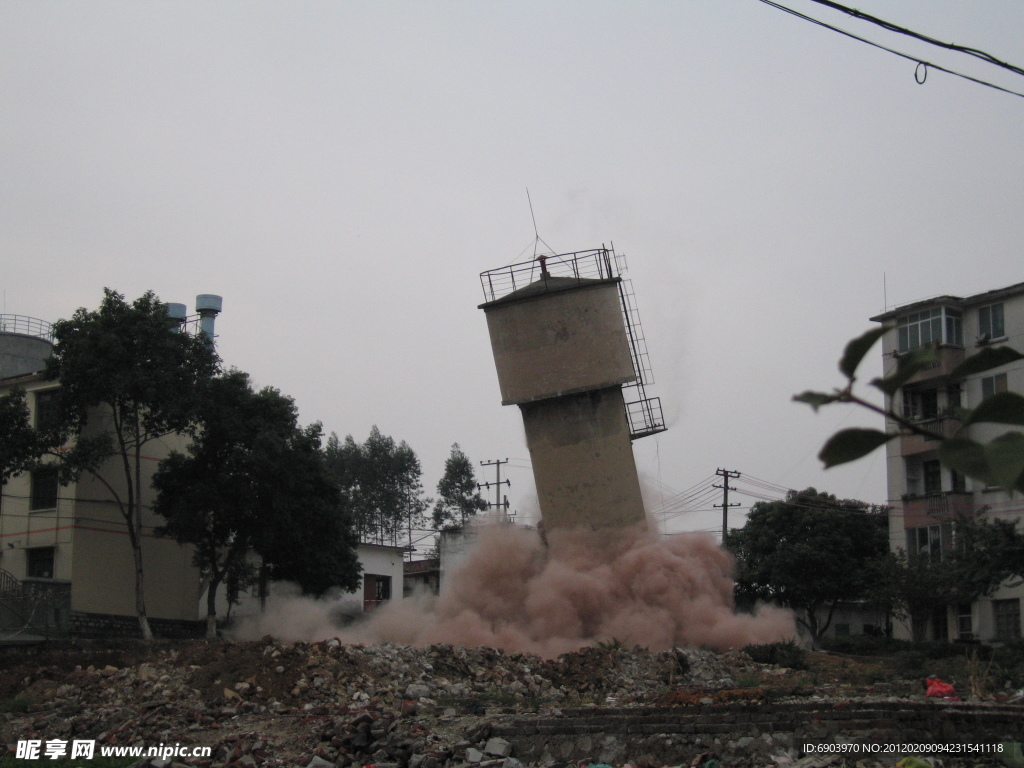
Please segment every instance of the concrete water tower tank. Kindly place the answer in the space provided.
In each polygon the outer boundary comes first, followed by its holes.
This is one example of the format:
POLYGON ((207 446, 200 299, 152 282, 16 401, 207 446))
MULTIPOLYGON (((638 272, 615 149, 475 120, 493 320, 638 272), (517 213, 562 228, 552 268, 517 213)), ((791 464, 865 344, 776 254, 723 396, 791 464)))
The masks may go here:
POLYGON ((34 318, 19 315, 3 314, 0 318, 0 380, 38 372, 44 369, 46 360, 50 355, 53 347, 51 326, 48 322, 34 318))
POLYGON ((659 402, 643 397, 641 401, 654 420, 647 424, 630 420, 632 409, 623 396, 623 385, 643 388, 642 341, 631 326, 629 307, 612 250, 604 249, 546 257, 481 274, 486 302, 480 306, 486 316, 503 404, 520 406, 545 528, 602 528, 643 523, 644 511, 630 439, 663 430, 659 402))

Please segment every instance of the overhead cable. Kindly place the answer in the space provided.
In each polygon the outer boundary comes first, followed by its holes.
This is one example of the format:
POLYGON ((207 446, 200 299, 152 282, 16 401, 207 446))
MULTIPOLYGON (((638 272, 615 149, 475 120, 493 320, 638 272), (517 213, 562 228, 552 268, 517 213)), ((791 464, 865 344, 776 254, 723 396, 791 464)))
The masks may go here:
POLYGON ((927 76, 927 69, 931 68, 1009 94, 1024 98, 1024 94, 941 66, 930 61, 895 50, 819 20, 782 5, 772 0, 759 0, 760 2, 814 24, 833 31, 858 41, 891 53, 909 61, 915 62, 919 66, 915 71, 915 77, 918 83, 923 83, 927 76))
POLYGON ((981 50, 952 43, 947 43, 899 26, 860 11, 829 0, 812 0, 812 1, 877 25, 887 30, 908 36, 936 46, 972 56, 992 65, 1003 68, 1020 75, 1024 75, 1024 69, 1001 60, 981 50))

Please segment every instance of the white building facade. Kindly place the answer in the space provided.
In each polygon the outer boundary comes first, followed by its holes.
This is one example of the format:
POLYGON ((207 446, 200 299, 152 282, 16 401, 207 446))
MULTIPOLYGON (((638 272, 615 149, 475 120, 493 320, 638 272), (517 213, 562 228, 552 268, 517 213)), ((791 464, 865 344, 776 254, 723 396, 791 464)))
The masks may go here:
MULTIPOLYGON (((887 405, 933 432, 949 437, 957 433, 984 443, 1012 429, 1002 424, 976 424, 962 430, 961 409, 973 408, 992 393, 1010 391, 1024 394, 1024 360, 956 380, 949 376, 959 363, 985 346, 1008 346, 1024 354, 1024 282, 968 297, 942 296, 905 305, 870 318, 894 327, 883 338, 883 370, 886 377, 895 370, 899 355, 924 345, 936 345, 939 361, 917 374, 887 401, 887 405)), ((938 442, 905 432, 887 444, 887 479, 890 514, 890 545, 893 551, 904 550, 910 558, 925 557, 941 560, 943 550, 951 547, 956 514, 980 512, 995 519, 1019 521, 1024 513, 1024 498, 966 477, 940 464, 937 452, 938 442)), ((991 595, 967 604, 950 605, 935 612, 923 626, 896 622, 896 637, 989 642, 1007 642, 1021 638, 1021 604, 1024 587, 1004 584, 991 595)), ((888 419, 887 431, 896 431, 899 426, 888 419)))

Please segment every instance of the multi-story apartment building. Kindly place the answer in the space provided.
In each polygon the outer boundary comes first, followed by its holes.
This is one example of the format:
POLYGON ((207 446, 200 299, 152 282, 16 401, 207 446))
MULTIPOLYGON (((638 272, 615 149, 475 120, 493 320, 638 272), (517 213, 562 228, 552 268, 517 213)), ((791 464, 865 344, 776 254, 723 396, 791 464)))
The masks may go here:
MULTIPOLYGON (((899 355, 922 345, 933 344, 938 348, 938 362, 917 374, 886 403, 905 416, 942 435, 950 437, 964 429, 960 419, 961 409, 974 407, 987 396, 1002 391, 1024 392, 1024 363, 1017 362, 954 381, 949 375, 960 362, 986 345, 1006 345, 1024 353, 1024 282, 968 297, 941 296, 894 308, 870 319, 894 326, 883 338, 883 368, 886 375, 894 371, 899 355)), ((953 520, 958 512, 979 512, 1002 519, 1019 520, 1024 513, 1024 498, 959 474, 940 464, 937 453, 938 442, 905 432, 887 444, 887 475, 889 504, 894 508, 890 516, 890 542, 893 550, 904 549, 910 557, 941 558, 942 551, 951 545, 954 532, 953 520)), ((969 604, 950 605, 934 613, 923 626, 896 625, 896 636, 948 640, 1006 641, 1020 638, 1022 587, 1003 584, 993 594, 969 604)), ((986 442, 1008 430, 1004 425, 978 424, 967 427, 964 433, 972 439, 986 442)), ((895 431, 898 426, 890 421, 888 431, 895 431)))
MULTIPOLYGON (((94 477, 84 476, 76 483, 61 486, 55 468, 46 466, 12 477, 0 490, 0 640, 29 640, 43 636, 134 634, 140 630, 136 616, 134 563, 126 525, 110 491, 112 487, 124 493, 124 476, 116 460, 111 460, 99 471, 108 485, 94 477)), ((154 531, 161 522, 152 511, 150 479, 159 461, 173 450, 184 450, 186 439, 180 435, 169 435, 148 445, 144 456, 142 546, 145 571, 145 599, 150 622, 157 635, 193 634, 201 630, 199 598, 204 587, 198 570, 192 565, 192 550, 168 538, 156 537, 154 531)), ((17 315, 0 315, 0 397, 16 387, 25 391, 32 425, 42 429, 53 416, 60 383, 44 379, 41 373, 52 348, 49 323, 17 315)))
MULTIPOLYGON (((45 466, 14 476, 0 488, 0 642, 34 640, 40 637, 134 635, 140 630, 136 616, 134 562, 125 521, 111 493, 111 486, 124 497, 124 475, 117 459, 112 459, 99 470, 103 480, 86 475, 74 484, 60 486, 56 470, 45 466)), ((193 548, 156 535, 156 529, 165 521, 152 511, 152 477, 160 461, 172 451, 185 452, 188 438, 172 433, 147 444, 143 458, 141 542, 143 554, 146 610, 156 636, 196 635, 205 631, 206 584, 193 562, 193 548)), ((42 372, 53 347, 49 322, 17 315, 0 315, 0 397, 17 387, 25 391, 32 426, 42 429, 53 416, 61 384, 43 379, 42 372)), ((356 552, 364 571, 359 589, 339 600, 348 615, 371 610, 390 600, 402 598, 403 560, 407 547, 360 543, 356 552)), ((171 304, 172 316, 194 331, 200 328, 213 338, 213 316, 220 310, 220 297, 205 295, 197 297, 198 318, 185 319, 185 305, 171 304)), ((260 612, 258 586, 231 612, 221 588, 218 615, 239 617, 260 612)), ((270 595, 288 591, 283 585, 271 585, 270 595)), ((100 415, 89 423, 100 425, 105 421, 100 415)))

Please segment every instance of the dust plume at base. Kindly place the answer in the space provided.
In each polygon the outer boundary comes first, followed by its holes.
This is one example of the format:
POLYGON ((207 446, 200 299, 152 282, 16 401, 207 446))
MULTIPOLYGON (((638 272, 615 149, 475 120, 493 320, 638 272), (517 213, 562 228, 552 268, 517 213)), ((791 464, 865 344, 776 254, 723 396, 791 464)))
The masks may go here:
POLYGON ((271 598, 264 615, 242 622, 233 636, 254 638, 269 634, 284 640, 317 641, 339 636, 344 642, 388 642, 418 646, 441 643, 487 646, 551 657, 597 642, 615 640, 659 650, 676 646, 704 646, 720 649, 795 638, 796 634, 792 612, 767 605, 754 614, 735 614, 732 605, 732 557, 705 534, 680 534, 664 537, 647 530, 553 531, 545 548, 537 531, 501 525, 478 527, 478 539, 440 596, 419 595, 385 604, 363 621, 340 631, 331 619, 338 601, 291 597, 271 598))

